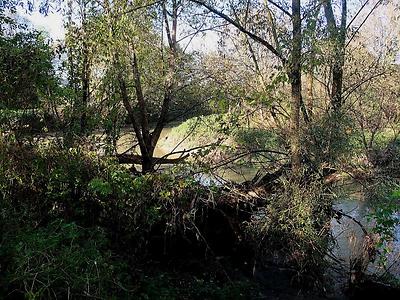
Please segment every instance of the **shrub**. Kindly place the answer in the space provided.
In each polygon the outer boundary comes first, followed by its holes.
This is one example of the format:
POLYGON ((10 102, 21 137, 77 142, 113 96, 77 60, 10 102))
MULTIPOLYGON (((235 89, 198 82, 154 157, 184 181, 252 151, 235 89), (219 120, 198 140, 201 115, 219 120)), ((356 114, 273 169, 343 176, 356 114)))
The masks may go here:
POLYGON ((249 150, 266 149, 278 149, 280 145, 279 137, 276 133, 270 130, 261 129, 257 128, 241 128, 236 131, 234 138, 236 144, 244 148, 249 150))
POLYGON ((390 252, 394 250, 392 246, 391 246, 396 238, 395 233, 396 227, 400 225, 400 220, 399 216, 400 208, 399 204, 400 202, 400 184, 392 179, 384 179, 382 178, 370 184, 366 191, 366 200, 370 203, 371 209, 367 216, 368 219, 373 225, 371 229, 375 236, 374 245, 375 249, 373 249, 370 259, 371 261, 377 258, 379 262, 382 266, 386 267, 388 257, 390 252), (374 257, 376 253, 378 256, 374 257))
POLYGON ((83 227, 103 226, 122 247, 129 245, 132 254, 142 250, 147 244, 149 236, 155 230, 160 234, 174 234, 178 231, 183 232, 193 221, 192 216, 198 205, 208 198, 207 189, 203 188, 191 178, 177 178, 167 175, 149 175, 136 177, 114 160, 105 158, 101 159, 79 148, 65 149, 53 145, 37 148, 5 142, 0 145, 0 157, 6 162, 0 166, 0 194, 4 200, 1 204, 2 214, 6 219, 4 225, 5 229, 18 228, 23 224, 34 226, 45 225, 58 218, 74 222, 83 227))
MULTIPOLYGON (((54 297, 65 298, 72 293, 77 297, 90 296, 107 298, 114 295, 114 288, 122 293, 127 289, 122 278, 118 280, 117 273, 126 278, 125 266, 114 260, 114 253, 119 253, 133 270, 138 262, 146 262, 148 258, 160 259, 209 254, 225 241, 224 249, 235 245, 236 232, 225 214, 219 211, 230 204, 215 201, 221 196, 218 192, 202 186, 191 177, 162 174, 150 174, 137 177, 112 159, 100 158, 80 148, 65 149, 53 144, 36 147, 2 140, 0 142, 0 157, 4 163, 0 165, 0 221, 0 248, 1 282, 6 282, 8 286, 1 286, 3 290, 35 299, 54 297), (115 287, 112 278, 116 278, 120 287, 115 287), (122 268, 120 273, 114 271, 118 268, 122 268)), ((237 215, 234 201, 230 209, 225 209, 228 214, 237 215)), ((222 294, 230 292, 221 289, 222 294)))
POLYGON ((303 134, 302 139, 302 144, 306 150, 309 158, 312 158, 315 162, 317 166, 323 163, 330 163, 334 165, 342 159, 345 159, 354 154, 354 151, 357 147, 357 133, 354 129, 353 120, 345 114, 332 113, 331 115, 325 115, 321 118, 314 120, 308 127, 303 134))
POLYGON ((42 131, 45 127, 45 118, 44 113, 36 109, 34 110, 20 110, 0 109, 0 128, 5 131, 9 131, 19 135, 37 133, 42 131))
POLYGON ((108 298, 117 295, 117 286, 120 293, 124 290, 120 288, 129 278, 125 265, 118 261, 114 261, 111 252, 107 250, 108 242, 103 232, 98 228, 85 229, 73 223, 67 223, 61 220, 57 220, 41 228, 26 228, 16 234, 9 232, 6 245, 3 245, 3 256, 9 257, 3 280, 7 283, 6 289, 11 299, 23 294, 27 299, 47 299, 68 298, 97 297, 108 298))
POLYGON ((378 174, 381 175, 393 177, 400 177, 400 139, 396 139, 385 144, 374 148, 370 150, 369 154, 369 158, 370 162, 374 165, 378 174))
POLYGON ((325 262, 324 257, 329 245, 329 239, 331 212, 331 199, 328 195, 324 194, 324 188, 323 184, 317 181, 306 184, 302 184, 282 178, 281 181, 282 187, 277 192, 260 211, 253 216, 252 220, 248 225, 249 232, 256 244, 261 258, 275 257, 282 263, 294 266, 298 273, 298 279, 307 285, 312 282, 317 285, 320 281, 324 268, 325 262), (308 280, 311 276, 312 281, 308 280))
POLYGON ((89 201, 83 201, 87 184, 94 175, 99 174, 102 167, 100 161, 79 149, 63 149, 53 144, 39 148, 11 142, 0 141, 0 156, 3 162, 0 167, 0 179, 1 195, 4 200, 2 204, 10 209, 9 214, 14 215, 34 226, 40 222, 47 222, 53 218, 60 217, 71 219, 98 214, 96 203, 89 201))

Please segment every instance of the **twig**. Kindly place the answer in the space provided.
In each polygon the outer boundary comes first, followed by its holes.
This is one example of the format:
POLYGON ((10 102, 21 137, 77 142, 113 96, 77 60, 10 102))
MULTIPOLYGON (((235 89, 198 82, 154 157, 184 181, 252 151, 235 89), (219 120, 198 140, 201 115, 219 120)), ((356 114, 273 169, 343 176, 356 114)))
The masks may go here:
POLYGON ((353 217, 345 213, 341 210, 339 210, 333 209, 334 213, 338 216, 339 220, 342 216, 349 218, 350 219, 358 225, 362 230, 364 234, 365 235, 367 236, 368 235, 368 231, 367 231, 362 223, 353 217))

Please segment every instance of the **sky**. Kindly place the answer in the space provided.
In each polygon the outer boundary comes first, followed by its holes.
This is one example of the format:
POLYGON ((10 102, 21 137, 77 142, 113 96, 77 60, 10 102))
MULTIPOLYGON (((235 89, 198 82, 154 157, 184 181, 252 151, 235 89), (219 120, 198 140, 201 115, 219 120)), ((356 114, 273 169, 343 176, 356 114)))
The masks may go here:
MULTIPOLYGON (((23 17, 30 21, 35 28, 41 30, 48 32, 50 37, 55 41, 58 40, 63 39, 65 35, 65 31, 63 25, 62 16, 60 12, 49 12, 49 15, 45 16, 37 11, 27 14, 25 10, 21 8, 18 9, 18 14, 23 17)), ((193 39, 188 48, 188 51, 199 51, 204 53, 209 52, 213 52, 217 50, 218 46, 218 35, 214 32, 209 32, 204 35, 199 35, 193 39)), ((378 24, 371 20, 375 18, 379 18, 379 16, 373 15, 370 18, 371 22, 367 22, 364 27, 372 26, 376 26, 378 24)), ((361 20, 364 18, 360 17, 358 18, 361 20)), ((400 54, 398 60, 396 61, 400 61, 400 54)), ((351 0, 350 3, 355 4, 351 0)), ((369 9, 364 9, 367 11, 369 9)), ((182 44, 185 46, 185 43, 182 44)))
MULTIPOLYGON (((50 37, 55 41, 64 39, 65 35, 65 32, 62 19, 62 16, 60 12, 51 12, 46 16, 45 16, 37 11, 35 11, 29 14, 21 8, 18 10, 18 14, 22 17, 27 19, 36 29, 41 30, 48 32, 50 37)), ((204 36, 200 34, 192 40, 190 44, 187 49, 189 52, 191 51, 212 52, 217 50, 218 36, 215 32, 207 32, 204 36)), ((183 40, 182 45, 185 46, 189 39, 188 39, 184 41, 183 40)))
POLYGON ((31 12, 33 13, 27 14, 24 9, 19 9, 18 14, 22 17, 26 18, 35 28, 39 30, 43 30, 49 33, 50 37, 54 40, 64 39, 65 33, 61 14, 56 12, 51 12, 46 16, 42 15, 37 11, 31 12))

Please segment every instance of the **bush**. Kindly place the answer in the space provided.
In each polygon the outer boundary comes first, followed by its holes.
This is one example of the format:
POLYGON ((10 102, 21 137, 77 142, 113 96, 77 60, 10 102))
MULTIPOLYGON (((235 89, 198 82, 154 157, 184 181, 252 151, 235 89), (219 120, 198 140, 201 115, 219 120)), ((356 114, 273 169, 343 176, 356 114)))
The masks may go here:
POLYGON ((330 115, 324 115, 322 118, 314 120, 303 134, 302 139, 302 144, 306 150, 309 158, 310 158, 314 161, 316 166, 318 166, 322 163, 329 163, 335 165, 338 161, 349 158, 352 155, 354 155, 354 150, 357 149, 357 133, 354 129, 354 122, 348 115, 333 113, 330 115))
MULTIPOLYGON (((90 296, 108 298, 119 293, 124 294, 132 282, 125 284, 126 267, 114 258, 117 254, 133 269, 140 263, 156 260, 182 259, 194 257, 202 259, 210 253, 232 253, 239 242, 238 233, 230 220, 237 217, 236 200, 219 201, 221 194, 214 189, 203 187, 191 177, 162 174, 135 176, 112 159, 97 156, 80 148, 65 149, 51 143, 38 148, 2 139, 0 143, 0 200, 0 256, 2 291, 8 294, 12 290, 16 291, 12 296, 22 295, 35 299, 55 297, 66 298, 69 294, 77 297, 90 296)), ((223 299, 223 295, 234 291, 234 287, 220 288, 214 294, 223 299)), ((160 287, 168 297, 170 290, 160 287)), ((210 291, 204 291, 205 296, 210 291)))
POLYGON ((256 213, 248 225, 250 235, 257 245, 261 259, 278 258, 278 263, 283 263, 293 267, 297 270, 298 280, 307 286, 320 283, 325 265, 325 254, 329 246, 329 239, 332 199, 324 193, 324 185, 317 181, 306 184, 302 184, 282 178, 281 183, 282 189, 278 190, 265 206, 256 213))
POLYGON ((392 177, 397 178, 395 177, 400 177, 400 139, 396 139, 385 144, 371 149, 368 156, 370 161, 375 167, 378 174, 392 177))
MULTIPOLYGON (((63 149, 55 145, 44 146, 40 148, 33 147, 3 140, 0 144, 0 157, 3 162, 0 167, 0 194, 3 199, 3 206, 8 208, 9 217, 14 216, 34 226, 39 223, 46 223, 57 217, 68 219, 75 219, 98 215, 98 205, 91 201, 83 201, 87 184, 93 176, 100 173, 102 166, 100 161, 79 149, 63 149)), ((93 220, 93 217, 87 219, 93 220)))
POLYGON ((378 261, 382 266, 386 267, 388 256, 395 249, 391 246, 396 238, 396 227, 400 225, 400 220, 399 216, 400 208, 400 187, 399 182, 389 178, 381 178, 370 183, 365 192, 366 194, 366 198, 371 208, 367 216, 368 220, 373 224, 371 231, 375 236, 374 242, 372 254, 370 259, 373 260, 378 257, 378 261), (376 258, 374 254, 379 254, 376 258))
POLYGON ((88 294, 98 296, 104 294, 110 286, 109 280, 116 275, 106 266, 113 266, 111 252, 107 252, 108 237, 113 245, 113 252, 129 256, 128 262, 138 260, 150 252, 160 256, 164 250, 170 253, 176 253, 175 243, 177 239, 183 243, 184 237, 196 245, 203 243, 196 238, 194 223, 196 218, 201 218, 203 211, 196 212, 207 199, 209 193, 191 178, 177 178, 167 175, 149 175, 136 177, 114 160, 105 158, 101 159, 79 148, 64 149, 52 144, 38 148, 3 140, 0 143, 0 196, 2 200, 0 204, 0 214, 1 252, 0 263, 2 271, 7 277, 7 290, 15 289, 33 299, 53 297, 65 297, 69 293, 83 295, 88 294), (103 275, 96 275, 96 266, 103 275), (103 263, 101 271, 98 263, 103 263))
POLYGON ((6 268, 2 282, 6 282, 5 290, 9 292, 8 297, 15 299, 19 294, 28 299, 50 299, 65 298, 98 297, 109 298, 123 292, 121 288, 129 278, 125 265, 113 259, 111 252, 107 250, 108 242, 103 232, 97 228, 84 229, 73 223, 67 223, 62 220, 57 220, 44 227, 35 229, 27 228, 17 233, 9 232, 1 255, 8 257, 6 268))
POLYGON ((29 134, 41 132, 45 127, 45 116, 41 111, 37 110, 20 110, 0 109, 0 128, 5 131, 12 132, 19 135, 24 134, 29 134))
POLYGON ((197 206, 202 204, 203 200, 208 200, 208 191, 200 186, 193 178, 177 178, 167 175, 150 175, 135 177, 125 168, 112 159, 101 159, 79 148, 64 149, 53 145, 38 148, 0 141, 0 157, 4 162, 0 167, 0 195, 4 200, 1 204, 1 212, 5 219, 4 230, 19 228, 22 223, 32 226, 45 225, 58 218, 74 222, 83 227, 103 226, 121 246, 129 245, 131 253, 135 253, 147 246, 149 235, 156 230, 160 234, 165 233, 174 235, 177 231, 184 232, 191 223, 197 206))
POLYGON ((268 149, 279 149, 280 144, 281 144, 278 136, 275 132, 268 130, 256 128, 241 128, 236 131, 234 138, 235 144, 239 145, 244 148, 249 150, 268 149))

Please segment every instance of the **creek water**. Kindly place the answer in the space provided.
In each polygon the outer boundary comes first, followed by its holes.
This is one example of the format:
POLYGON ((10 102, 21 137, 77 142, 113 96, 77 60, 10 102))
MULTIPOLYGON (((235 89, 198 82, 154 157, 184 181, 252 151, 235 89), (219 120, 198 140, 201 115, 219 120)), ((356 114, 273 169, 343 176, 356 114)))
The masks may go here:
MULTIPOLYGON (((337 258, 336 264, 342 269, 343 274, 348 274, 351 269, 351 261, 362 253, 362 247, 364 240, 364 234, 359 224, 346 217, 342 217, 340 220, 332 219, 331 224, 331 229, 333 237, 336 242, 332 251, 333 256, 337 258)), ((361 186, 354 183, 344 182, 345 188, 340 188, 341 194, 334 203, 334 208, 359 221, 365 228, 370 229, 373 225, 373 221, 369 220, 368 216, 373 206, 365 199, 361 186)), ((211 173, 199 173, 194 176, 204 185, 221 184, 225 181, 239 183, 250 180, 256 175, 257 171, 254 167, 248 166, 228 166, 216 170, 211 173)), ((400 226, 396 226, 394 234, 395 238, 388 246, 392 250, 386 254, 387 260, 386 266, 389 268, 387 272, 400 279, 400 226)), ((155 157, 162 157, 174 151, 180 151, 185 150, 184 144, 177 146, 178 142, 175 141, 170 137, 173 127, 168 127, 163 130, 160 137, 159 143, 155 150, 155 157)), ((118 152, 126 151, 132 144, 134 137, 131 133, 125 132, 118 142, 118 152)), ((386 271, 377 261, 368 264, 367 272, 375 274, 382 274, 386 271)), ((173 155, 168 158, 178 157, 178 155, 173 155)), ((138 148, 134 150, 140 152, 138 148)))
MULTIPOLYGON (((343 263, 344 268, 350 271, 350 265, 352 260, 362 253, 364 238, 364 233, 360 225, 347 217, 342 217, 340 220, 334 219, 331 222, 332 233, 336 241, 336 244, 333 250, 333 254, 343 263)), ((355 183, 346 183, 347 187, 343 189, 344 191, 334 204, 334 208, 341 211, 357 220, 369 231, 373 228, 375 222, 372 218, 368 217, 373 210, 372 204, 365 198, 363 191, 363 187, 355 183)), ((389 251, 385 256, 387 260, 385 267, 379 263, 379 255, 374 262, 368 264, 367 269, 367 273, 371 274, 382 275, 386 272, 400 279, 400 226, 396 226, 393 233, 394 239, 386 244, 389 251)), ((400 218, 400 211, 393 217, 400 218)))
MULTIPOLYGON (((194 176, 204 185, 221 184, 225 181, 229 181, 237 183, 250 180, 256 175, 257 171, 254 167, 248 166, 236 166, 228 166, 216 169, 212 174, 200 173, 194 176)), ((177 141, 170 136, 174 127, 167 127, 163 129, 154 152, 154 157, 165 157, 167 154, 169 158, 178 158, 181 153, 169 155, 172 152, 188 150, 188 149, 193 147, 186 147, 184 143, 180 144, 180 140, 177 141)), ((132 132, 125 129, 117 143, 117 148, 119 153, 122 153, 128 150, 134 142, 135 138, 132 132)), ((132 150, 139 154, 140 150, 138 146, 132 150)), ((139 170, 141 166, 137 166, 139 170)))

